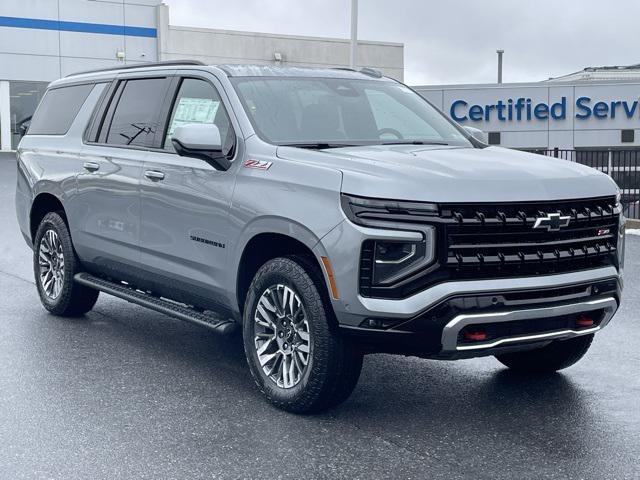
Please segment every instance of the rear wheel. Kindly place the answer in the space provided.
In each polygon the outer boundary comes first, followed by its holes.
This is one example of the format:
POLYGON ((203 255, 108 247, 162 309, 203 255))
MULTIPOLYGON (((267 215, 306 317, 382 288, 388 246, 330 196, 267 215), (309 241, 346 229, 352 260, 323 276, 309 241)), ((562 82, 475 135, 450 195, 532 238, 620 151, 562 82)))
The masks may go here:
POLYGON ((511 353, 496 356, 497 360, 513 370, 525 372, 538 373, 543 373, 552 372, 566 368, 578 362, 587 352, 592 342, 594 335, 590 334, 567 340, 557 340, 542 348, 528 351, 511 353))
POLYGON ((271 260, 260 268, 250 285, 244 311, 244 347, 251 372, 259 388, 271 403, 282 409, 297 413, 307 413, 318 412, 339 404, 348 398, 357 384, 362 366, 362 353, 340 335, 332 324, 333 314, 326 293, 320 271, 309 261, 303 257, 284 257, 271 260))
POLYGON ((34 243, 34 255, 33 260, 35 281, 42 304, 50 312, 59 316, 79 316, 91 310, 95 304, 99 295, 98 291, 79 285, 73 279, 74 275, 80 271, 80 265, 72 244, 70 233, 61 213, 51 212, 46 215, 41 222, 37 231, 34 243))

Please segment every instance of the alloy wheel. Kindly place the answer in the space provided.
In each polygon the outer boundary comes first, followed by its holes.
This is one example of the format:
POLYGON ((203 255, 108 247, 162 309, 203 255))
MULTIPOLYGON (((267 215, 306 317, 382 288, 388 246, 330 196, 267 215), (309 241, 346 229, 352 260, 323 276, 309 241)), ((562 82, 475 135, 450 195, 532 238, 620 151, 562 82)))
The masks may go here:
POLYGON ((264 373, 268 377, 279 387, 288 389, 297 385, 303 377, 308 367, 311 354, 311 343, 308 319, 302 300, 291 288, 285 285, 279 284, 267 288, 258 300, 254 316, 254 344, 260 365, 264 373))
POLYGON ((40 284, 45 294, 49 299, 53 300, 57 299, 61 292, 64 280, 64 270, 65 264, 62 244, 57 233, 53 230, 47 230, 42 237, 40 242, 38 254, 40 284))

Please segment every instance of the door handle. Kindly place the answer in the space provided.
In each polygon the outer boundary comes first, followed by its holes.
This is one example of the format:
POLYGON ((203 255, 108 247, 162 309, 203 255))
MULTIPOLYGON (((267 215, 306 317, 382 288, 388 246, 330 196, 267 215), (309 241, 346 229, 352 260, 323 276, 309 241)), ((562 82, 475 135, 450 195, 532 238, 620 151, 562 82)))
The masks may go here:
POLYGON ((84 169, 90 172, 94 172, 98 170, 99 170, 100 166, 98 163, 92 162, 85 162, 83 165, 84 169))
POLYGON ((145 177, 153 181, 159 181, 164 179, 166 175, 162 172, 153 170, 148 170, 144 173, 145 177))

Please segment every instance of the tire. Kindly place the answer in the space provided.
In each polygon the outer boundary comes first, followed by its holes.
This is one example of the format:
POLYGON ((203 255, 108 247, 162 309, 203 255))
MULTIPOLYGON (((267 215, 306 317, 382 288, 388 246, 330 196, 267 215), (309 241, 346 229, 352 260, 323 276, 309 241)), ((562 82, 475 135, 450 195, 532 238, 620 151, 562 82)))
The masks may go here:
POLYGON ((58 212, 50 212, 44 217, 39 226, 35 237, 33 262, 35 281, 41 301, 46 310, 57 316, 70 317, 83 315, 92 309, 98 298, 100 292, 73 282, 74 274, 81 272, 80 263, 73 247, 70 234, 62 213, 58 212), (56 251, 55 256, 48 252, 52 250, 56 251), (49 271, 49 276, 45 275, 49 271))
POLYGON ((362 367, 363 354, 337 332, 337 325, 319 269, 305 257, 293 256, 273 259, 264 264, 257 272, 250 286, 244 308, 243 323, 244 348, 251 373, 258 387, 270 402, 278 408, 295 413, 317 413, 341 404, 348 398, 356 386, 362 367), (284 367, 293 365, 290 369, 284 367))
POLYGON ((496 356, 497 360, 506 366, 516 371, 531 373, 548 373, 557 371, 568 367, 579 361, 587 352, 595 335, 591 334, 567 340, 557 340, 542 348, 528 351, 511 353, 496 356))

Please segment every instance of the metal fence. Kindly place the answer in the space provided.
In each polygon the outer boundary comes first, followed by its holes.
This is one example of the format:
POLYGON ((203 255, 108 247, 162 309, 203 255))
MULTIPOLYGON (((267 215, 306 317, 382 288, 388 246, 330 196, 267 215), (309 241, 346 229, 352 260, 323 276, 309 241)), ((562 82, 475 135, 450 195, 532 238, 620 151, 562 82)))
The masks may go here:
POLYGON ((626 218, 640 219, 640 150, 565 150, 556 148, 548 150, 531 150, 531 152, 563 159, 579 163, 599 170, 609 175, 617 184, 622 192, 622 201, 626 218))

